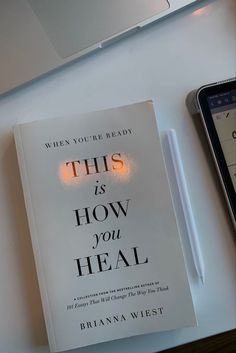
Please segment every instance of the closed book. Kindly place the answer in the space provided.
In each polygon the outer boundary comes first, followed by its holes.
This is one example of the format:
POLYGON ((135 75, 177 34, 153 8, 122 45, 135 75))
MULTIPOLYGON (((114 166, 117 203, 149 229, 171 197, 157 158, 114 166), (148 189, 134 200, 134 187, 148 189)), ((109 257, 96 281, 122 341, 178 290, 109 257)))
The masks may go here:
POLYGON ((83 114, 76 116, 36 121, 15 126, 14 131, 17 152, 35 260, 49 343, 52 352, 57 352, 107 341, 143 334, 192 326, 196 323, 195 316, 176 219, 171 196, 152 102, 143 102, 123 107, 83 114))

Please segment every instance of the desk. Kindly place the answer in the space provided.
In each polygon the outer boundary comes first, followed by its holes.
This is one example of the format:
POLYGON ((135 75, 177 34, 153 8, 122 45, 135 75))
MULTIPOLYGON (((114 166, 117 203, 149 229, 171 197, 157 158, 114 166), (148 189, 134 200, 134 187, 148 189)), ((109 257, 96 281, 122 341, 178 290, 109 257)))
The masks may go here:
POLYGON ((180 147, 191 200, 206 267, 206 282, 204 286, 196 277, 188 244, 184 244, 189 277, 198 321, 198 327, 136 337, 75 350, 76 353, 122 352, 149 353, 165 349, 236 328, 236 267, 235 238, 225 206, 217 177, 208 156, 209 152, 199 138, 199 131, 197 125, 189 115, 184 104, 185 96, 189 91, 206 83, 229 78, 235 75, 236 44, 235 31, 236 16, 234 0, 204 1, 202 9, 189 8, 129 38, 118 43, 14 92, 0 99, 0 349, 0 353, 49 353, 31 246, 13 140, 12 127, 15 123, 67 115, 119 106, 154 98, 159 128, 161 132, 169 128, 175 128, 180 142, 180 147))
POLYGON ((236 330, 232 330, 225 333, 220 334, 210 337, 194 342, 186 344, 183 345, 178 347, 163 351, 163 353, 200 353, 198 352, 205 353, 233 353, 235 352, 236 342, 236 330))

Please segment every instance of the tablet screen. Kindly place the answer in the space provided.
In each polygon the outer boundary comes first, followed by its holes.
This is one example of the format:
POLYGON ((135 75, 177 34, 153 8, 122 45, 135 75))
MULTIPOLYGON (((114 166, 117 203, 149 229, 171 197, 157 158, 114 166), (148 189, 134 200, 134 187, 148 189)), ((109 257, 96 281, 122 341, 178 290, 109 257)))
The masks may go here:
POLYGON ((236 192, 236 89, 230 91, 214 95, 208 97, 208 102, 211 112, 214 124, 218 134, 222 149, 227 165, 232 182, 234 187, 234 191, 236 192))

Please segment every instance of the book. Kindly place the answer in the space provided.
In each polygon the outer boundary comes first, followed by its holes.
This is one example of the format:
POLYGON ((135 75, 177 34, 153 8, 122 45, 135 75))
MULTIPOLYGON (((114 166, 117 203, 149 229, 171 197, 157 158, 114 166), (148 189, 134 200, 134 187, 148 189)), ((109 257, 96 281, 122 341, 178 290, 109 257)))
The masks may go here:
POLYGON ((114 109, 82 114, 77 116, 37 121, 18 125, 13 128, 37 272, 50 349, 56 352, 132 336, 191 326, 197 324, 174 210, 154 111, 152 102, 148 101, 114 109))

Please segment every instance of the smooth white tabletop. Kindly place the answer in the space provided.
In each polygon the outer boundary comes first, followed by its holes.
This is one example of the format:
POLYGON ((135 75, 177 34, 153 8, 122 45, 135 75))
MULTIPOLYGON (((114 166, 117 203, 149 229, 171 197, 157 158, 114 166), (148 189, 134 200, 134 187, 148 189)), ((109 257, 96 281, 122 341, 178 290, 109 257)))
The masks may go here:
MULTIPOLYGON (((228 216, 217 176, 204 139, 200 137, 201 133, 198 121, 194 122, 185 107, 185 97, 189 91, 204 84, 233 77, 236 71, 236 11, 235 0, 203 1, 203 8, 196 10, 196 6, 185 10, 135 35, 14 92, 0 99, 0 353, 45 353, 49 352, 36 275, 13 138, 12 127, 14 123, 76 114, 82 112, 104 109, 154 98, 157 114, 157 118, 160 131, 170 128, 176 129, 191 201, 205 263, 206 279, 204 285, 198 280, 193 265, 188 242, 184 241, 184 247, 193 297, 198 321, 198 327, 126 339, 75 350, 76 353, 121 352, 150 353, 225 331, 236 327, 236 256, 235 247, 236 239, 228 216)), ((142 136, 148 141, 149 136, 142 136)))

